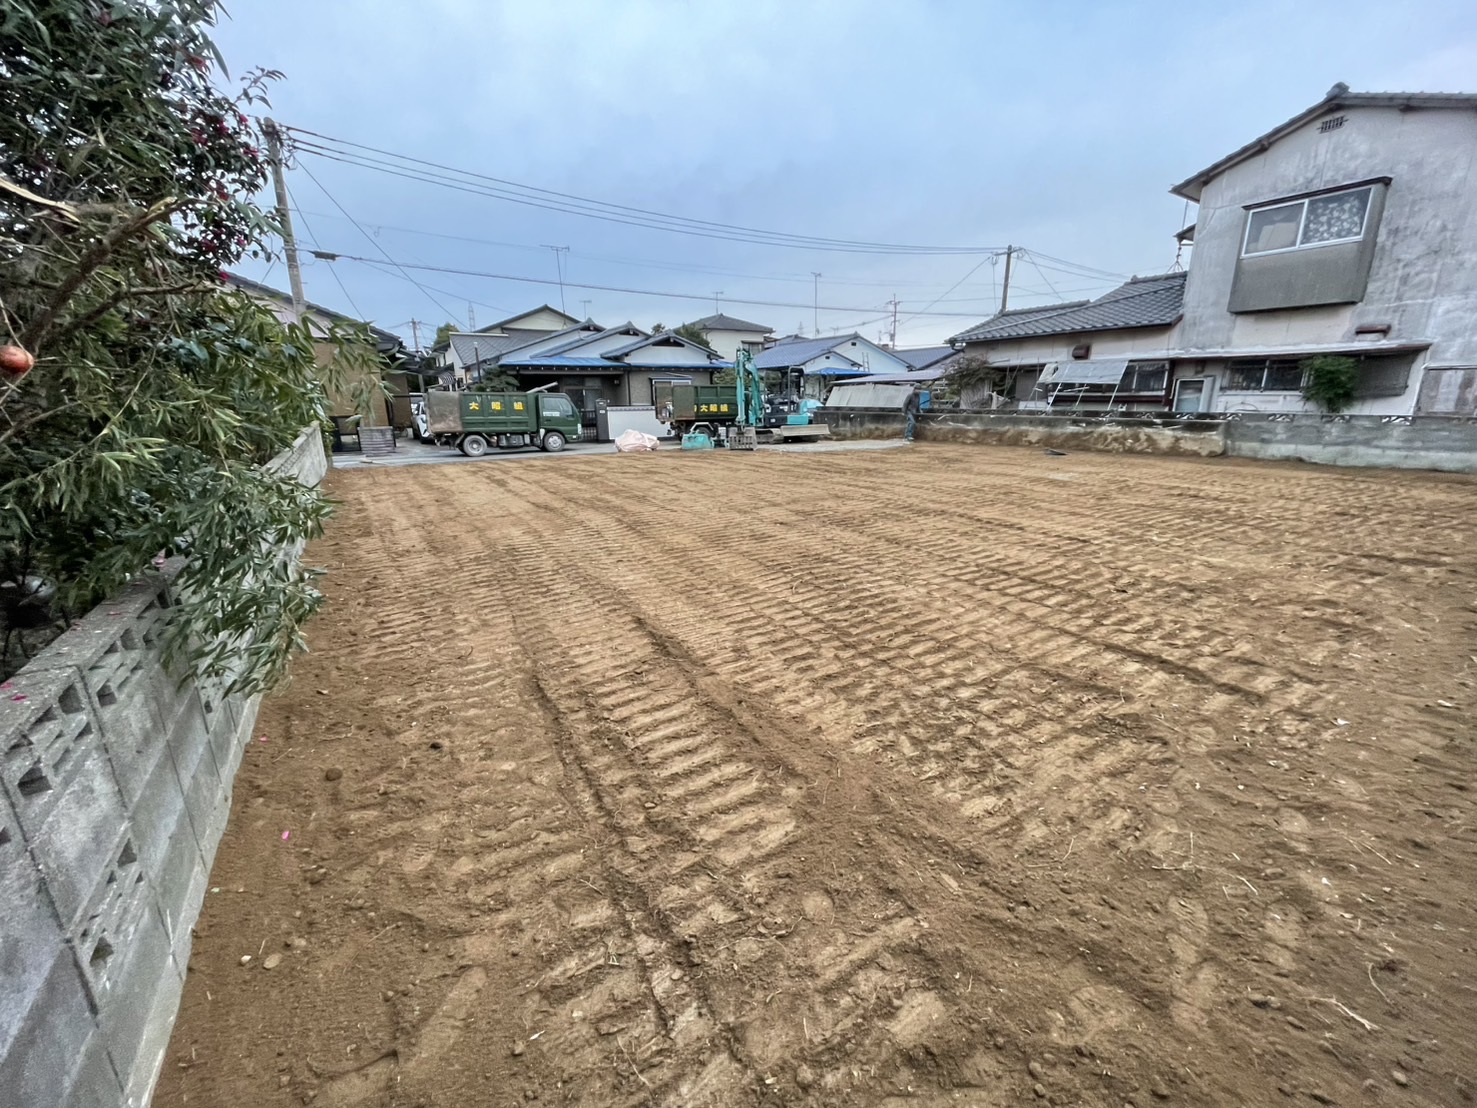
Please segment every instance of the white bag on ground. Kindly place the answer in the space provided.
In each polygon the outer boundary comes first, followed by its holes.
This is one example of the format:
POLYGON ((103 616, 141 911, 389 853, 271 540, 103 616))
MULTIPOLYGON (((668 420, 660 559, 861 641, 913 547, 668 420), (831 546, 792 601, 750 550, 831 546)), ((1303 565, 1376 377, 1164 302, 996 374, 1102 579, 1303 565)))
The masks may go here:
POLYGON ((620 434, 614 441, 617 452, 635 452, 654 451, 659 448, 659 441, 657 437, 634 429, 628 429, 620 434))

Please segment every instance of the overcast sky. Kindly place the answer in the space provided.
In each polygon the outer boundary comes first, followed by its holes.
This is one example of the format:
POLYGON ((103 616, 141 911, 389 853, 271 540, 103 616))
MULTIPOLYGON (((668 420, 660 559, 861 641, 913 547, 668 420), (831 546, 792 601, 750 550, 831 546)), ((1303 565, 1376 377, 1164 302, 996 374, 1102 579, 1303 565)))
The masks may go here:
MULTIPOLYGON (((1098 296, 1127 275, 1164 272, 1176 262, 1174 232, 1194 217, 1166 188, 1320 99, 1337 80, 1359 91, 1477 91, 1477 4, 1470 0, 1343 0, 1339 5, 1051 0, 1031 5, 968 0, 312 0, 237 0, 215 36, 234 75, 258 65, 284 71, 271 110, 280 122, 413 159, 602 201, 715 223, 831 239, 941 247, 1026 247, 1012 281, 1011 306, 1098 296)), ((886 336, 897 296, 900 346, 939 342, 998 308, 1003 260, 987 253, 902 256, 800 249, 679 234, 512 203, 302 153, 288 177, 302 238, 324 250, 382 262, 304 260, 308 298, 411 337, 410 320, 483 324, 562 297, 569 312, 605 323, 678 324, 716 309, 788 332, 814 333, 817 282, 820 331, 886 336), (416 265, 545 280, 545 284, 413 269, 416 265)), ((242 271, 285 289, 282 264, 242 271)))

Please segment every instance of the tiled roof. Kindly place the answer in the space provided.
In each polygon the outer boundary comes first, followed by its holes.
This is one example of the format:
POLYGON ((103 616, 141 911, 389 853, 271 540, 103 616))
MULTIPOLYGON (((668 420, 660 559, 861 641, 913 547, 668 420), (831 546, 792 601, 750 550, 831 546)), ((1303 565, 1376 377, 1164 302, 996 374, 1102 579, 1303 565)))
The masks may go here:
POLYGON ((492 361, 505 352, 547 336, 547 332, 527 331, 513 331, 501 336, 478 333, 454 333, 449 336, 449 341, 460 363, 468 365, 474 364, 479 360, 492 361))
MULTIPOLYGON (((860 336, 854 333, 823 338, 784 342, 767 348, 754 356, 754 367, 761 369, 778 369, 801 365, 860 336)), ((843 354, 836 356, 852 361, 843 354)))
POLYGON ((1373 107, 1387 107, 1401 110, 1450 108, 1470 111, 1477 107, 1477 93, 1351 93, 1347 84, 1339 83, 1333 86, 1322 100, 1259 137, 1171 188, 1171 193, 1198 202, 1205 185, 1231 167, 1263 152, 1273 143, 1318 116, 1346 108, 1373 107))
POLYGON ((634 352, 649 346, 668 343, 675 343, 693 351, 696 357, 703 359, 704 364, 717 360, 716 353, 707 347, 687 339, 671 331, 666 331, 639 338, 628 344, 605 352, 607 358, 620 359, 634 352))
POLYGON ((954 336, 950 342, 978 342, 1061 334, 1069 334, 1150 327, 1169 327, 1182 316, 1186 273, 1179 272, 1149 277, 1135 277, 1118 288, 1092 301, 1080 301, 1005 312, 954 336))
POLYGON ((632 323, 628 322, 619 326, 602 329, 596 332, 575 335, 566 342, 546 347, 539 353, 539 357, 560 354, 569 354, 594 341, 614 335, 632 333, 638 338, 646 334, 632 323))
POLYGON ((901 348, 890 351, 897 357, 905 362, 914 370, 925 369, 953 355, 955 351, 953 347, 948 345, 920 348, 901 348))
POLYGON ((767 334, 773 331, 773 327, 747 321, 720 313, 694 321, 689 325, 704 331, 729 331, 752 332, 767 334))

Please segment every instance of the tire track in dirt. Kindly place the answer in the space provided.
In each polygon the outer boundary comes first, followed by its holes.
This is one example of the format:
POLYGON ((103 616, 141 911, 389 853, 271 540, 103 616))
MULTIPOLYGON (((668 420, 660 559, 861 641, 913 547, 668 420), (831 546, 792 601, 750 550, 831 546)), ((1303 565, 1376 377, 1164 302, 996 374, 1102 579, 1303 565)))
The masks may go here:
POLYGON ((944 1104, 1028 1100, 1038 1075, 1056 1103, 1147 1103, 1156 1084, 1183 1103, 1269 1103, 1278 1087, 1352 1101, 1396 1066, 1415 1078, 1401 1097, 1418 1106, 1452 1103, 1475 1057, 1452 1033, 1477 1015, 1445 975, 1460 964, 1477 866, 1461 711, 1440 708, 1461 635, 1433 598, 1475 581, 1464 484, 1302 469, 928 448, 903 455, 671 456, 342 474, 350 510, 331 535, 334 599, 293 686, 268 713, 272 744, 253 751, 219 867, 224 883, 255 826, 291 827, 307 853, 270 879, 240 878, 285 917, 300 908, 313 945, 262 986, 235 961, 275 925, 253 905, 207 919, 177 1040, 191 1043, 161 1084, 159 1103, 302 1102, 397 1108, 533 1092, 586 1104, 944 1104), (1368 1034, 1326 1002, 1331 996, 1380 1025, 1368 1034), (326 753, 346 767, 342 784, 316 781, 326 753), (260 1080, 286 1064, 284 1092, 260 1080))

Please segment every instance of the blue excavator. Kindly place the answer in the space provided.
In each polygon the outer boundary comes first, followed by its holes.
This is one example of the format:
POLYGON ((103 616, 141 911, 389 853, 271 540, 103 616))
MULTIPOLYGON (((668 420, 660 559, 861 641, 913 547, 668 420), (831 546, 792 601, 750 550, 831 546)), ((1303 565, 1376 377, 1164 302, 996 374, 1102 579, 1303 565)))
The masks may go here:
POLYGON ((763 375, 747 351, 740 350, 735 357, 735 383, 731 385, 673 385, 671 396, 659 410, 657 418, 681 435, 683 449, 710 449, 720 444, 736 450, 753 450, 761 442, 812 441, 830 436, 827 424, 813 422, 813 411, 821 405, 814 401, 789 402, 769 396, 765 393, 763 375))

